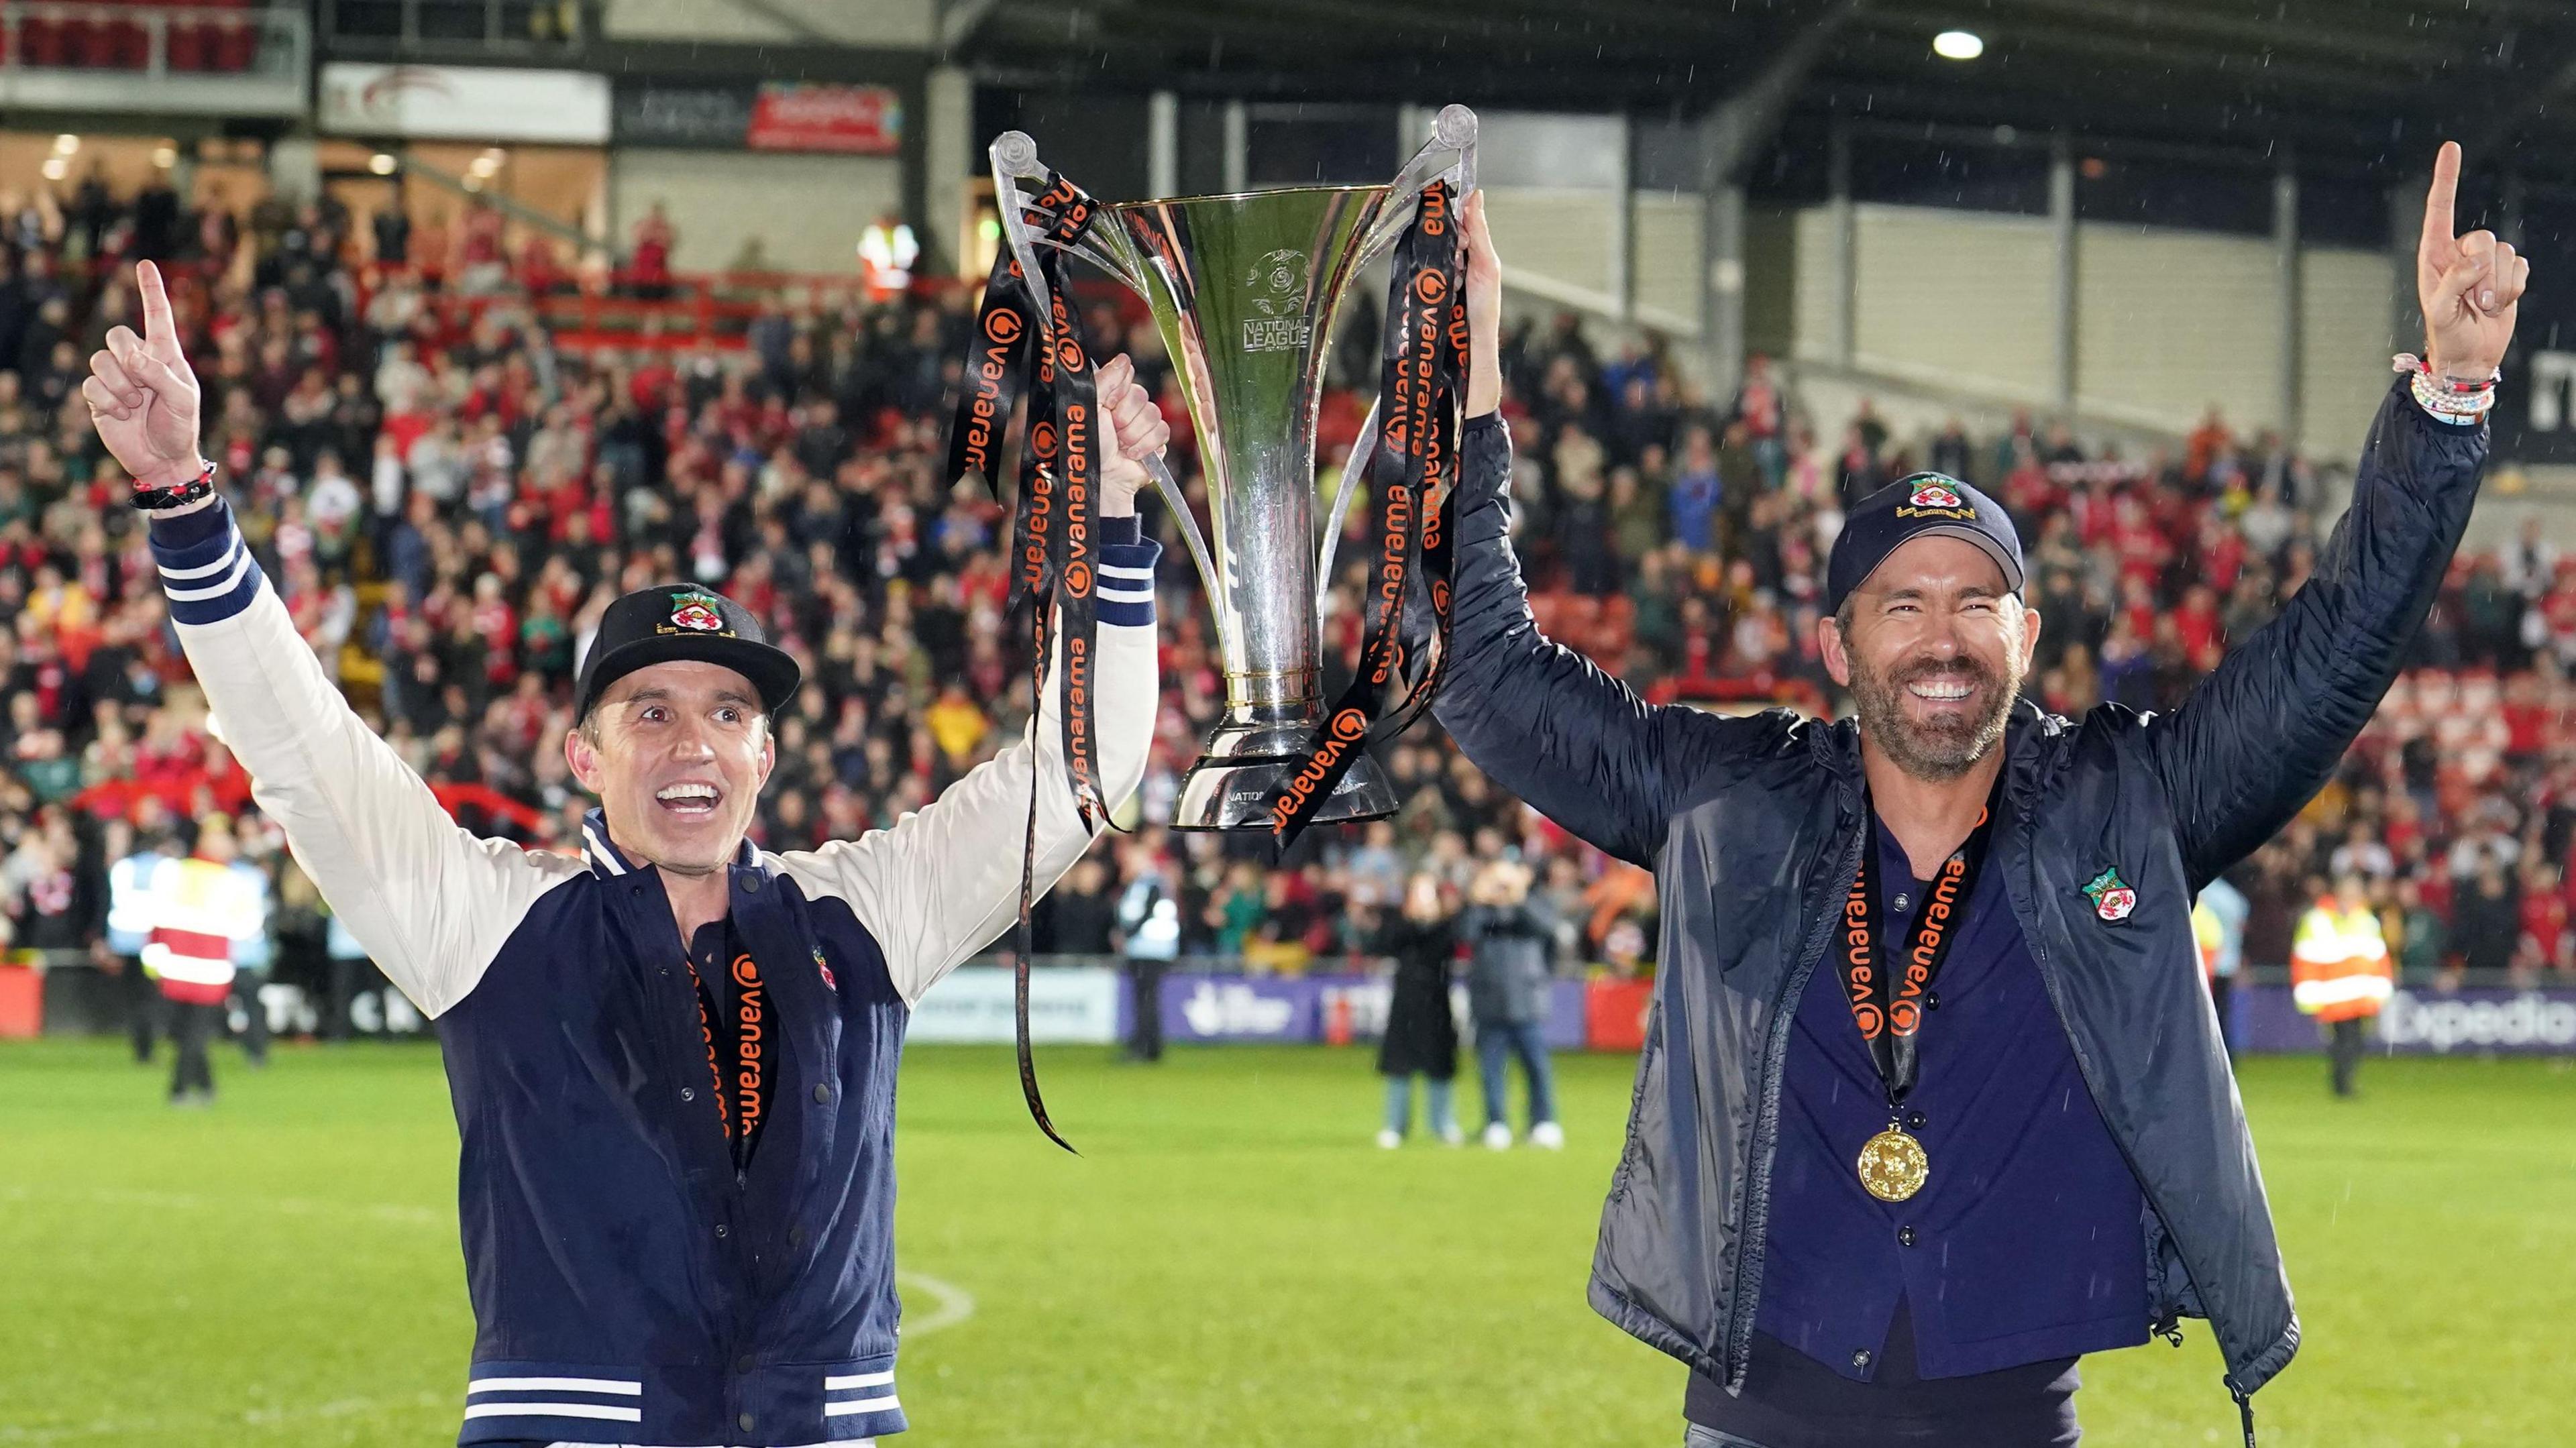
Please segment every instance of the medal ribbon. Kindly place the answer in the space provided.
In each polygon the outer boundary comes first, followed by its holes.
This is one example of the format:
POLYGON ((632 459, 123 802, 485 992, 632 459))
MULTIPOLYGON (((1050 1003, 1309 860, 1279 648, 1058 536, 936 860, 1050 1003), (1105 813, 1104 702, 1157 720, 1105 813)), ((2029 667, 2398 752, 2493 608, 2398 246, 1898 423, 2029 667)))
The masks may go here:
POLYGON ((1928 996, 1952 942, 1988 850, 1994 805, 1991 797, 1964 845, 1946 860, 1920 902, 1899 967, 1890 970, 1878 952, 1882 912, 1877 879, 1877 816, 1871 811, 1868 824, 1870 842, 1844 908, 1842 972, 1846 998, 1885 1089, 1891 1113, 1897 1110, 1916 1082, 1919 1066, 1917 1049, 1928 996))
MULTIPOLYGON (((1050 660, 1050 636, 1060 619, 1066 660, 1057 680, 1067 779, 1079 818, 1089 831, 1108 818, 1095 752, 1096 550, 1094 511, 1102 468, 1096 376, 1069 289, 1064 247, 1081 238, 1098 214, 1097 203, 1078 187, 1052 171, 1024 218, 1055 244, 1035 253, 1049 303, 1044 308, 1007 247, 998 255, 984 292, 951 432, 948 476, 979 472, 998 490, 998 444, 1015 400, 1027 398, 1011 543, 1012 575, 1006 612, 1030 606, 1032 710, 1044 699, 1050 660)), ((1048 1138, 1071 1150, 1049 1119, 1035 1076, 1029 1021, 1036 827, 1042 781, 1033 767, 1013 949, 1017 1062, 1027 1108, 1048 1138)))
POLYGON ((1329 712, 1316 747, 1269 802, 1275 846, 1283 852, 1302 832, 1370 742, 1401 731, 1426 709, 1438 678, 1419 619, 1407 630, 1408 599, 1418 587, 1417 564, 1430 575, 1428 590, 1445 661, 1449 601, 1450 507, 1465 376, 1464 270, 1452 193, 1444 181, 1424 190, 1414 217, 1400 239, 1391 271, 1377 433, 1366 476, 1372 489, 1370 538, 1376 550, 1357 670, 1329 712), (1386 702, 1399 678, 1410 686, 1404 707, 1386 717, 1386 702), (1425 519, 1436 489, 1441 515, 1425 519))

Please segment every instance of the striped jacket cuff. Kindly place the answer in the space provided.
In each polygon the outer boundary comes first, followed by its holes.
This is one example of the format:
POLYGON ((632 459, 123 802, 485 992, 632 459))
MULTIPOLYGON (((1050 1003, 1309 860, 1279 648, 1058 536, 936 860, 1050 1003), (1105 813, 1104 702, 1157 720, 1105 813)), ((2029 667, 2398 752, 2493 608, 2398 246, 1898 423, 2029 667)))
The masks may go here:
POLYGON ((212 507, 174 519, 154 519, 148 528, 151 550, 163 583, 172 620, 178 624, 201 625, 223 622, 248 609, 264 578, 237 526, 228 502, 219 497, 212 507))
POLYGON ((1162 550, 1159 543, 1141 538, 1139 522, 1133 516, 1099 519, 1102 542, 1098 581, 1095 591, 1098 622, 1107 626, 1149 627, 1154 624, 1155 570, 1162 550))

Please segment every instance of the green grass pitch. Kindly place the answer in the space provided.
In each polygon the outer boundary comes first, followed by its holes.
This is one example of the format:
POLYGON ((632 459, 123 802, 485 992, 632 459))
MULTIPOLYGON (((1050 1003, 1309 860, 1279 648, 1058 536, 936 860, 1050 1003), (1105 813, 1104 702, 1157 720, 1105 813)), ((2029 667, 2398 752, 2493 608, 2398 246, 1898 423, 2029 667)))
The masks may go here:
MULTIPOLYGON (((1617 1149, 1632 1063, 1622 1058, 1560 1057, 1567 1151, 1373 1147, 1379 1086, 1361 1049, 1190 1049, 1158 1069, 1110 1067, 1097 1050, 1054 1048, 1040 1058, 1051 1107, 1085 1156, 1062 1157, 1028 1125, 1004 1049, 919 1048, 903 1071, 899 1245, 911 1319, 900 1384, 914 1445, 1363 1445, 1678 1444, 1681 1369, 1594 1318, 1582 1301, 1596 1214, 1617 1149)), ((220 1051, 218 1107, 176 1114, 159 1103, 166 1068, 137 1068, 113 1042, 0 1045, 0 1448, 233 1448, 452 1443, 470 1335, 454 1226, 453 1129, 435 1051, 425 1047, 286 1048, 263 1074, 220 1051)), ((2321 1060, 2251 1061, 2244 1081, 2308 1336, 2299 1361, 2257 1401, 2265 1445, 2540 1445, 2576 1442, 2576 1070, 2565 1063, 2376 1060, 2366 1064, 2360 1101, 2330 1101, 2321 1060)), ((2188 1324, 2189 1342, 2094 1357, 2080 1399, 2090 1444, 2236 1444, 2236 1425, 2205 1327, 2188 1324)))

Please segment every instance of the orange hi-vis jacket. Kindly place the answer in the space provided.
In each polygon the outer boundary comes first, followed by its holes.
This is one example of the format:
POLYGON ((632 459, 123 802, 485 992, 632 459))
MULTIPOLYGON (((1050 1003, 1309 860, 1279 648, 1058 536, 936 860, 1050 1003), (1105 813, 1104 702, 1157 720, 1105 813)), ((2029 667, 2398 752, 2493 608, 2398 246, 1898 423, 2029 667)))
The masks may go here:
POLYGON ((2366 906, 2346 911, 2331 897, 2324 897, 2303 916, 2297 933, 2291 963, 2294 1000, 2299 1010, 2329 1022, 2376 1015, 2394 988, 2393 966, 2376 913, 2366 906))

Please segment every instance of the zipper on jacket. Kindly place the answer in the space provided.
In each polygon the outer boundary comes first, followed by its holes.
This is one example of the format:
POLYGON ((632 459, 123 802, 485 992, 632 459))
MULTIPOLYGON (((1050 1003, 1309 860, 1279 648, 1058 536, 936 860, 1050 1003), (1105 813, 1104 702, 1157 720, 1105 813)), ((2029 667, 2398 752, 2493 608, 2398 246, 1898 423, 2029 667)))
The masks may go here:
MULTIPOLYGON (((2013 907, 2014 919, 2033 955, 2063 1033, 2098 1111, 2104 1098, 2092 1060, 2070 1026, 2057 972, 2037 930, 2012 887, 2016 876, 2007 871, 2007 900, 2013 907)), ((2117 1130, 2112 1130, 2106 1115, 2104 1125, 2150 1208, 2166 1226, 2165 1234, 2185 1272, 2196 1283, 2199 1279, 2184 1256, 2180 1241, 2173 1237, 2169 1222, 2127 1142, 2117 1130)), ((2235 1386, 2231 1367, 2227 1385, 2241 1410, 2248 1448, 2255 1448, 2250 1396, 2235 1386)), ((2026 813, 2016 812, 2017 839, 2024 847, 2020 865, 2027 866, 2033 856, 2023 831, 2036 827, 2026 813)), ((2180 1346, 2179 1313, 2160 1302, 2156 1309, 2167 1312, 2167 1322, 2174 1324, 2170 1342, 2180 1346)), ((2162 1330, 2151 1324, 2151 1333, 2162 1330)))
MULTIPOLYGON (((1834 911, 1818 911, 1810 927, 1811 933, 1773 1005, 1774 1016, 1764 1055, 1762 1095, 1756 1118, 1742 1212, 1742 1226, 1727 1323, 1728 1389, 1739 1389, 1749 1372, 1751 1325, 1754 1307, 1748 1292, 1748 1275, 1759 1280, 1754 1261, 1763 1252, 1767 1230, 1768 1190, 1785 1069, 1785 1049, 1794 1024, 1796 1004, 1829 943, 1834 911)), ((1827 902, 1849 892, 1872 833, 1865 813, 1860 829, 1842 855, 1827 902)))

